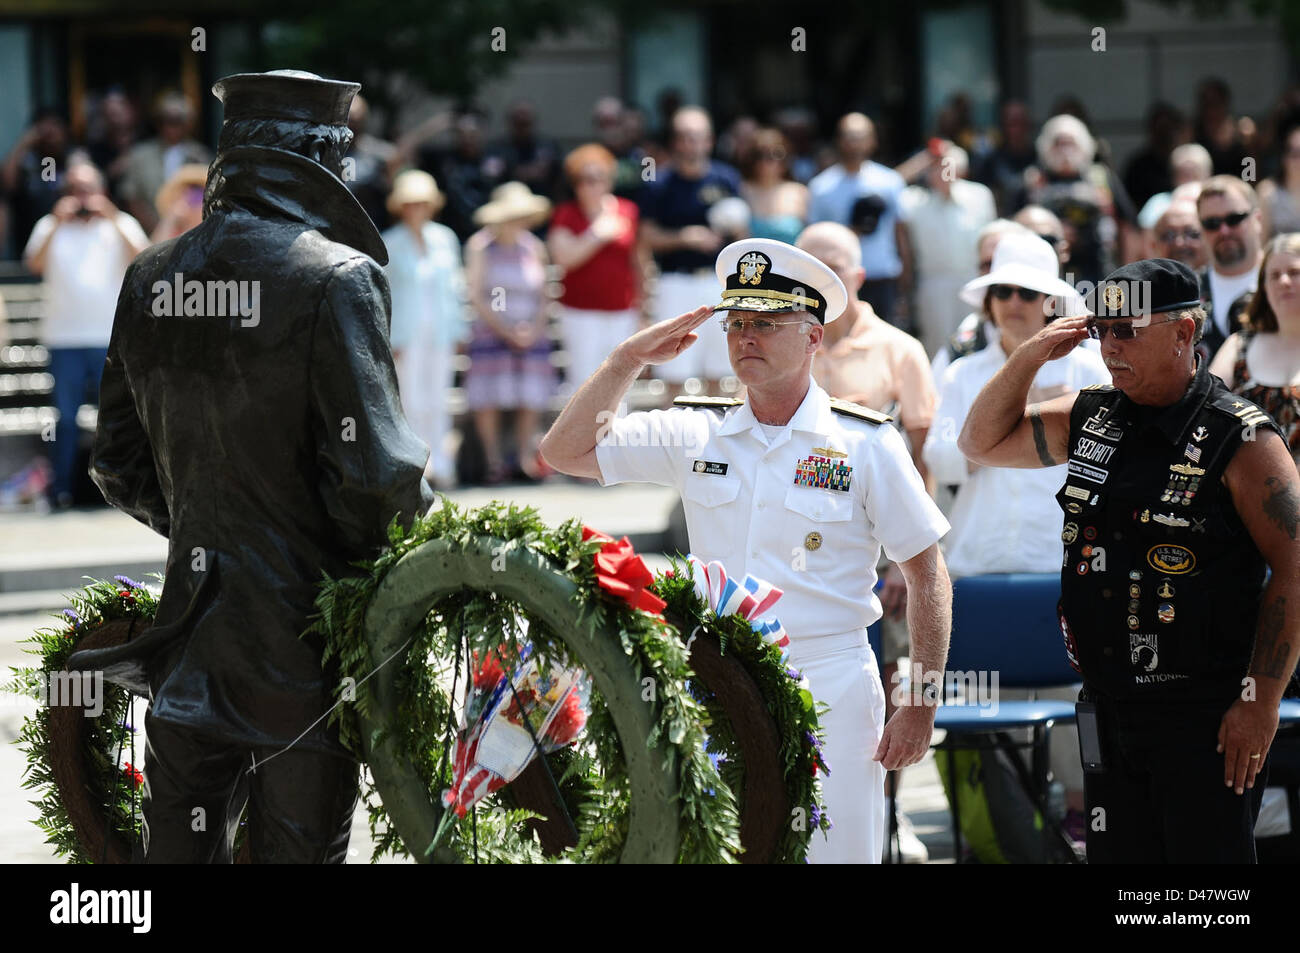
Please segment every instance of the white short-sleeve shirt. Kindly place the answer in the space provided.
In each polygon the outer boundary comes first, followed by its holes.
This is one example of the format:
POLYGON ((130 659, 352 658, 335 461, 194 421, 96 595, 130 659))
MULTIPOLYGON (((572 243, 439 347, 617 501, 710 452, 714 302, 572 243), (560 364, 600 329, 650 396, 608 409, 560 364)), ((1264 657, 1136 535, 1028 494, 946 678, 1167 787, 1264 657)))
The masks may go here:
POLYGON ((148 245, 148 239, 136 220, 126 213, 118 211, 116 224, 102 217, 86 221, 72 221, 59 226, 53 214, 42 217, 33 228, 24 254, 30 256, 44 244, 51 232, 58 226, 48 248, 44 279, 46 302, 41 340, 48 346, 61 348, 106 347, 109 343, 118 298, 125 273, 133 255, 119 231, 129 234, 138 246, 148 245))
POLYGON ((719 560, 735 578, 750 573, 780 587, 785 594, 773 610, 793 638, 831 635, 865 627, 879 619, 883 611, 873 592, 881 547, 893 562, 908 560, 940 540, 949 525, 926 492, 902 438, 893 425, 877 424, 833 411, 827 393, 810 379, 808 393, 789 423, 768 439, 747 403, 725 410, 688 407, 637 413, 607 421, 596 445, 602 485, 636 481, 676 487, 682 495, 692 552, 704 561, 719 560))

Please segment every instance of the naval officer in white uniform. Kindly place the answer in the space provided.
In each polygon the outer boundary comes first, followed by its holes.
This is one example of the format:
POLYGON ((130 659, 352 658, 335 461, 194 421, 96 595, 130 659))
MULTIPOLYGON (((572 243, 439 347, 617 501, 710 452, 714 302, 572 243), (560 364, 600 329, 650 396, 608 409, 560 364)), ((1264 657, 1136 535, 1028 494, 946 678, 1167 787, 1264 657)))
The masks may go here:
POLYGON ((811 861, 879 863, 884 845, 886 771, 915 763, 926 754, 932 734, 938 686, 917 687, 885 725, 884 690, 865 629, 883 614, 873 590, 880 550, 901 567, 907 583, 911 657, 936 683, 945 664, 951 619, 951 586, 937 543, 949 526, 927 494, 902 438, 883 414, 832 399, 810 377, 825 322, 841 316, 848 298, 840 279, 816 258, 784 242, 749 238, 722 249, 716 266, 723 300, 644 329, 619 345, 575 394, 541 444, 542 454, 555 469, 612 484, 636 480, 675 487, 683 497, 692 553, 704 560, 719 560, 735 578, 751 573, 785 590, 777 612, 790 637, 792 664, 809 678, 814 697, 832 707, 824 723, 829 776, 822 779, 825 806, 835 826, 827 838, 812 837, 811 861), (622 397, 646 365, 669 361, 697 340, 693 330, 709 319, 723 322, 732 369, 747 389, 746 401, 680 397, 672 409, 616 416, 622 397))

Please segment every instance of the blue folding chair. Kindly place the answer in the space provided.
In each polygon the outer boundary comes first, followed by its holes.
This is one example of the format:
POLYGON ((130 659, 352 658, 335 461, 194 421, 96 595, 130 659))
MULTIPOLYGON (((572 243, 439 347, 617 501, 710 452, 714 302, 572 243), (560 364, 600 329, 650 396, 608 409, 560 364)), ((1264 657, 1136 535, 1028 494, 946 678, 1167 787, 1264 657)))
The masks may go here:
MULTIPOLYGON (((1061 590, 1058 574, 997 574, 961 578, 954 581, 952 636, 947 664, 949 683, 944 687, 945 701, 961 680, 951 673, 998 673, 998 688, 1039 689, 1077 684, 1081 680, 1066 659, 1056 609, 1061 590)), ((936 712, 935 727, 945 729, 945 739, 934 747, 946 753, 953 794, 950 800, 955 862, 962 863, 959 799, 954 757, 957 750, 1006 750, 1016 759, 1021 749, 1032 752, 1031 795, 1053 835, 1059 839, 1071 859, 1079 859, 1058 823, 1051 820, 1048 809, 1049 775, 1048 746, 1053 725, 1074 723, 1075 704, 1065 701, 1000 701, 994 696, 991 703, 942 704, 936 712), (1006 731, 1030 729, 1029 742, 1008 741, 1006 731)))

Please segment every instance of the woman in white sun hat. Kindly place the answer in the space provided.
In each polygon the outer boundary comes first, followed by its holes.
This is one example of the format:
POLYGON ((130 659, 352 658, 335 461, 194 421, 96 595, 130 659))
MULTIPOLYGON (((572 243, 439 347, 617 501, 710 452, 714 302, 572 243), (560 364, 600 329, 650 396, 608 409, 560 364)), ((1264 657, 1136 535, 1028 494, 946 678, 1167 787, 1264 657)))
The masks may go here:
MULTIPOLYGON (((950 518, 952 529, 943 542, 951 577, 992 573, 1058 573, 1063 555, 1060 512, 1055 496, 1065 479, 1065 465, 1033 469, 982 468, 970 463, 956 445, 974 398, 1019 345, 1055 317, 1086 313, 1083 301, 1071 286, 1058 278, 1059 259, 1051 244, 1032 234, 1012 232, 997 243, 990 272, 967 283, 961 291, 962 300, 982 311, 1000 333, 987 348, 956 360, 945 371, 940 388, 939 406, 922 454, 938 484, 958 486, 950 518)), ((1028 400, 1037 402, 1092 385, 1110 383, 1110 375, 1097 351, 1079 346, 1061 360, 1044 365, 1035 379, 1028 400)), ((1064 782, 1071 807, 1082 808, 1082 779, 1076 739, 1071 730, 1057 730, 1051 737, 1051 763, 1055 776, 1064 782)))
POLYGON ((459 242, 450 228, 433 221, 445 202, 433 176, 419 170, 407 170, 398 175, 386 204, 397 223, 381 234, 390 255, 385 271, 391 287, 392 309, 390 339, 404 413, 413 430, 431 447, 425 475, 439 488, 448 488, 455 483, 454 462, 448 442, 453 427, 448 398, 453 381, 455 354, 458 344, 469 337, 464 304, 465 291, 459 242))

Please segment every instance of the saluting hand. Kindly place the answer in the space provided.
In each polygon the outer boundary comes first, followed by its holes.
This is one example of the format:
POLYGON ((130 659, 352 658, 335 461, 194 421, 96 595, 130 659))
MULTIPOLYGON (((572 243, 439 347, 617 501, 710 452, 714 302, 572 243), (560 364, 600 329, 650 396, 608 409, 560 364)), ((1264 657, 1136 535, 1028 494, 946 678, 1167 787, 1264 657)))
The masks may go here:
POLYGON ((1087 324, 1089 320, 1088 315, 1068 318, 1061 318, 1051 322, 1017 348, 1016 353, 1022 353, 1039 365, 1065 357, 1088 337, 1087 324))
POLYGON ((713 316, 710 306, 702 306, 694 311, 657 323, 638 332, 627 339, 616 350, 630 362, 641 364, 663 364, 676 357, 697 340, 697 335, 692 332, 713 316))

